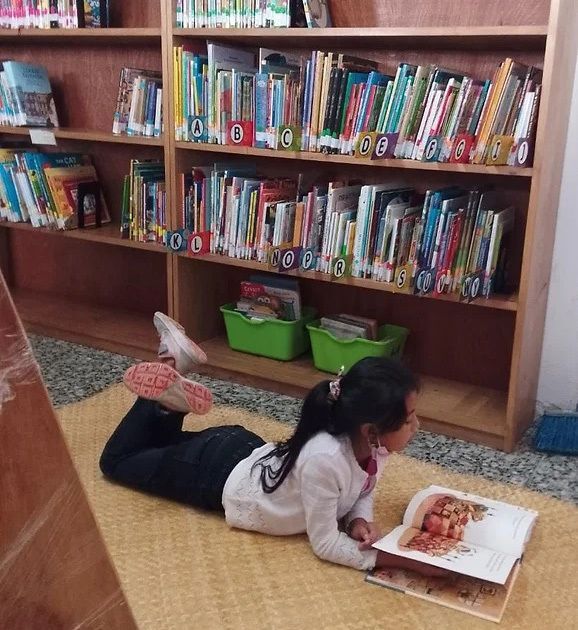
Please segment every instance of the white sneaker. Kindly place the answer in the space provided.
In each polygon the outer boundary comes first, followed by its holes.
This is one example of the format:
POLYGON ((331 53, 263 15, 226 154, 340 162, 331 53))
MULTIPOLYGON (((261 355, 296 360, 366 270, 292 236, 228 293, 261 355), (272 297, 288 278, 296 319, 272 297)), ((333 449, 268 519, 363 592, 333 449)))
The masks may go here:
POLYGON ((200 415, 206 414, 212 408, 212 395, 209 389, 200 384, 182 377, 175 369, 164 363, 151 363, 143 362, 130 367, 125 373, 123 379, 125 386, 133 393, 142 398, 159 402, 162 406, 169 410, 187 413, 191 412, 200 415))
POLYGON ((193 370, 196 364, 206 363, 207 357, 204 351, 187 336, 183 327, 165 314, 160 312, 156 312, 153 319, 153 322, 160 337, 160 343, 158 353, 159 360, 173 359, 175 368, 179 373, 184 375, 193 370))

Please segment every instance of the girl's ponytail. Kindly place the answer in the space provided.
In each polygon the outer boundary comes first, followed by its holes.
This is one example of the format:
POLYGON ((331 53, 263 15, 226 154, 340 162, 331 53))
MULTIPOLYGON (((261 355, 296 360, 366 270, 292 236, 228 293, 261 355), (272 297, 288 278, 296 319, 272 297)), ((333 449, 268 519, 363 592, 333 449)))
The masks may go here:
POLYGON ((341 378, 332 381, 326 380, 319 383, 310 391, 303 403, 299 422, 293 434, 289 439, 276 444, 275 448, 255 462, 253 469, 259 466, 262 487, 265 493, 272 493, 281 485, 293 468, 301 450, 312 437, 323 430, 335 436, 347 434, 352 438, 363 423, 372 423, 380 433, 398 431, 407 420, 406 398, 410 393, 418 390, 419 382, 415 375, 396 360, 380 357, 368 357, 358 362, 341 378), (280 460, 280 464, 273 468, 275 460, 280 460))
POLYGON ((332 410, 333 402, 330 395, 330 380, 324 380, 317 384, 308 394, 303 403, 299 421, 292 436, 283 442, 279 442, 273 450, 255 462, 253 469, 259 465, 261 469, 260 476, 263 489, 265 493, 272 493, 281 485, 293 467, 301 450, 311 437, 324 430, 331 432, 332 426, 332 410), (280 466, 274 469, 269 462, 275 458, 280 458, 282 461, 280 466))

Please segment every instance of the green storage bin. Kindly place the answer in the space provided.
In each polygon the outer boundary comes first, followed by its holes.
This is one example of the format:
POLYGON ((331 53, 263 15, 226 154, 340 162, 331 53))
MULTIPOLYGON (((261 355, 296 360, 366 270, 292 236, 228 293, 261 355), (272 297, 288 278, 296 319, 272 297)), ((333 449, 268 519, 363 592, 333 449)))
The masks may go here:
POLYGON ((228 304, 220 307, 224 319, 229 345, 234 350, 284 361, 289 361, 308 351, 310 347, 310 339, 305 326, 316 318, 316 309, 304 307, 301 320, 294 321, 250 319, 243 314, 235 310, 235 304, 228 304))
POLYGON ((311 345, 315 367, 322 371, 337 374, 343 365, 346 372, 357 362, 366 357, 398 357, 402 355, 409 330, 399 326, 383 324, 378 330, 378 341, 373 341, 360 338, 348 340, 340 340, 327 330, 320 327, 320 320, 308 323, 307 327, 311 340, 311 345))

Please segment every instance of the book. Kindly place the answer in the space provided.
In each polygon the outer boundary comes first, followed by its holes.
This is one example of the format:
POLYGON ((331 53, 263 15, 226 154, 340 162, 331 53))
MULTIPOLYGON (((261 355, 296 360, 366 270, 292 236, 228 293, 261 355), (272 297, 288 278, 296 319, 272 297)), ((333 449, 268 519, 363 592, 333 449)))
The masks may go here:
POLYGON ((332 26, 331 17, 328 2, 328 0, 303 0, 303 4, 308 28, 327 28, 332 26))
POLYGON ((241 282, 240 298, 237 304, 237 309, 251 318, 262 319, 279 319, 287 321, 295 321, 301 318, 302 313, 300 292, 297 280, 286 278, 280 278, 272 276, 252 275, 249 280, 241 282))
POLYGON ((51 86, 47 71, 43 66, 39 65, 8 60, 0 63, 0 82, 2 86, 2 102, 7 104, 9 123, 15 126, 27 126, 58 127, 59 123, 51 86))
POLYGON ((473 615, 489 621, 500 622, 512 590, 518 571, 517 564, 505 585, 499 585, 488 581, 457 574, 444 577, 426 577, 416 572, 399 569, 373 569, 366 577, 367 582, 473 615))
POLYGON ((2 0, 0 8, 0 27, 13 29, 28 28, 41 29, 62 28, 66 29, 81 28, 94 28, 110 26, 109 9, 109 0, 2 0))
POLYGON ((135 135, 160 136, 162 124, 161 118, 162 114, 162 86, 161 73, 157 71, 126 67, 122 67, 120 75, 119 87, 112 131, 116 135, 124 134, 135 135))
POLYGON ((451 571, 450 577, 440 582, 440 592, 424 590, 423 584, 408 581, 407 576, 397 572, 393 574, 370 573, 366 579, 389 586, 404 584, 403 591, 420 596, 430 595, 429 599, 443 605, 448 605, 499 622, 516 578, 520 563, 538 517, 538 512, 502 502, 438 486, 432 485, 413 496, 403 516, 402 524, 374 544, 375 549, 451 571), (474 607, 471 593, 479 594, 495 592, 484 609, 482 597, 474 607), (459 583, 465 588, 461 594, 459 583))

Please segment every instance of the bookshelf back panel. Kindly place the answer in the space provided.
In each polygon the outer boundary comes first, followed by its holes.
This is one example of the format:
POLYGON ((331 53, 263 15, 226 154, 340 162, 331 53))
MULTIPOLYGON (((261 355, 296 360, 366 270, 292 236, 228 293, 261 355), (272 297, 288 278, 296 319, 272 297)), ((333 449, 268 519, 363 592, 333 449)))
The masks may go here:
POLYGON ((361 0, 329 0, 331 13, 334 26, 341 27, 372 26, 391 27, 446 26, 542 25, 548 23, 550 0, 487 0, 480 2, 473 0, 421 0, 414 2, 403 0, 361 0))
POLYGON ((40 48, 21 44, 0 46, 0 59, 8 58, 31 63, 40 63, 47 68, 52 87, 60 124, 63 127, 84 128, 111 132, 117 100, 121 67, 131 67, 161 71, 161 52, 159 46, 144 46, 140 47, 118 46, 105 47, 93 46, 83 46, 79 54, 71 54, 70 45, 47 45, 40 48))
POLYGON ((161 27, 161 3, 167 0, 120 0, 122 1, 110 2, 110 13, 111 25, 114 27, 133 28, 146 27, 161 27))
POLYGON ((48 238, 40 233, 10 230, 10 250, 11 254, 10 279, 13 287, 41 293, 47 293, 96 305, 149 313, 167 308, 166 257, 144 251, 64 238, 48 238))
MULTIPOLYGON (((304 304, 314 306, 321 316, 341 312, 348 312, 377 319, 381 323, 398 324, 411 330, 406 349, 406 357, 412 367, 423 374, 505 391, 508 385, 515 317, 511 312, 480 308, 474 305, 455 304, 410 296, 396 295, 360 288, 301 279, 299 283, 304 304)), ((218 306, 238 299, 239 283, 256 272, 202 261, 179 258, 179 298, 177 315, 193 336, 202 341, 224 334, 224 328, 218 306)))

